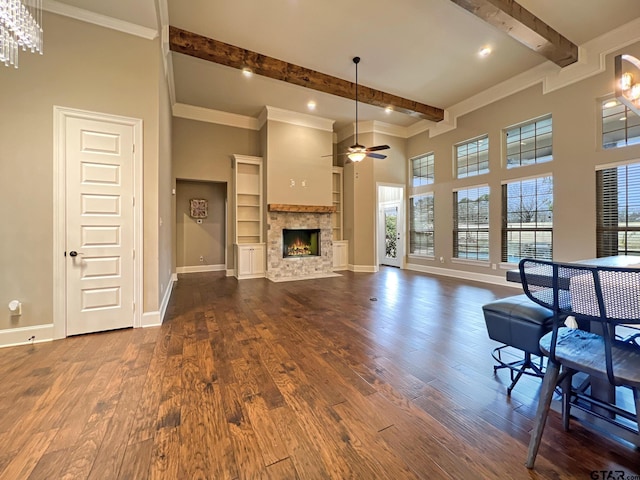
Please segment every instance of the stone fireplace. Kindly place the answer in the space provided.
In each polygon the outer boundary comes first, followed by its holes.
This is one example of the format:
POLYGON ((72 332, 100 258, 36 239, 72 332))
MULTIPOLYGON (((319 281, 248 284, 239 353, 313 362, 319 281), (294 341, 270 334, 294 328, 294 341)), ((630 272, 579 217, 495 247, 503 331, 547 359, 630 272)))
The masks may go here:
POLYGON ((331 214, 334 207, 316 206, 276 205, 268 204, 266 253, 267 257, 267 278, 276 281, 324 277, 338 275, 333 273, 332 228, 331 214))

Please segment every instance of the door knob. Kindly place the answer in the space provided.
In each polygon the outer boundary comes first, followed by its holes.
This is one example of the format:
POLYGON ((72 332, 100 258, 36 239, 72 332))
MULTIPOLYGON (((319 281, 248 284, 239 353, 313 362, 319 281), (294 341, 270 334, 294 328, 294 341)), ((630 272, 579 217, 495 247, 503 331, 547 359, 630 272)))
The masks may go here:
POLYGON ((74 251, 70 251, 68 256, 75 257, 79 255, 83 255, 83 253, 81 252, 74 251))

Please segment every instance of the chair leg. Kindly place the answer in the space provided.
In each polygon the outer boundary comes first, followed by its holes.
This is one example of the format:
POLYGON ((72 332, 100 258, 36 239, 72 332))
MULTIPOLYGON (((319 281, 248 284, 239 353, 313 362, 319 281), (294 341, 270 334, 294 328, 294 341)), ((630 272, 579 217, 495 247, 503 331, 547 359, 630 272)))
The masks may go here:
POLYGON ((537 455, 550 406, 552 398, 559 375, 560 365, 550 360, 547 365, 547 369, 543 379, 536 415, 536 419, 529 445, 526 467, 530 469, 534 467, 535 460, 537 455))
POLYGON ((561 380, 562 400, 562 413, 563 427, 565 431, 569 431, 570 415, 571 397, 572 389, 573 371, 569 371, 565 377, 561 380))

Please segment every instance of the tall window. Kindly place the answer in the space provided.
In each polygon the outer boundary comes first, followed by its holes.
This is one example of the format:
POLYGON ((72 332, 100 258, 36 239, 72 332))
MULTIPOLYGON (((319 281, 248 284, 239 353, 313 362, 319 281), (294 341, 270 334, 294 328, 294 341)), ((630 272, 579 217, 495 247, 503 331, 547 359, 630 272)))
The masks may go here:
POLYGON ((425 155, 411 159, 412 173, 412 186, 415 187, 434 183, 434 153, 430 153, 425 155))
POLYGON ((457 178, 463 178, 483 174, 489 172, 488 149, 489 142, 486 134, 485 136, 459 144, 455 146, 455 155, 457 178))
POLYGON ((454 211, 453 254, 455 258, 489 261, 489 186, 482 186, 473 188, 454 191, 454 211))
POLYGON ((640 117, 623 104, 613 98, 602 102, 602 141, 604 149, 622 147, 640 143, 640 117))
POLYGON ((510 128, 505 131, 507 158, 507 168, 512 168, 550 161, 552 160, 552 120, 550 115, 540 119, 532 121, 510 128))
POLYGON ((503 190, 502 262, 517 263, 521 258, 552 259, 553 202, 553 180, 551 176, 536 178, 511 182, 504 184, 503 190))
POLYGON ((625 254, 634 255, 640 255, 640 163, 599 170, 596 174, 597 218, 596 232, 597 236, 597 257, 625 254))
POLYGON ((434 256, 434 197, 433 193, 429 193, 411 197, 410 204, 410 233, 409 249, 410 254, 429 256, 434 256))

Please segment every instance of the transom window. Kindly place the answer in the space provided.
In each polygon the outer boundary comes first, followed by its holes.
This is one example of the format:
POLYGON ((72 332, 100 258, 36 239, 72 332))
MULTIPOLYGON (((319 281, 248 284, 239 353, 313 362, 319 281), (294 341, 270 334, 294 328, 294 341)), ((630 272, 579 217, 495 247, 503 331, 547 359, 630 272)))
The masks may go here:
POLYGON ((480 186, 472 188, 459 190, 454 192, 454 211, 453 256, 456 258, 489 261, 489 195, 490 191, 488 186, 480 186))
POLYGON ((551 161, 552 157, 552 120, 550 115, 537 120, 533 120, 505 130, 506 148, 507 155, 506 162, 507 168, 512 168, 551 161))
POLYGON ((516 263, 523 258, 530 258, 552 260, 553 204, 553 180, 551 176, 509 182, 503 185, 502 197, 503 218, 502 235, 502 262, 516 263))
POLYGON ((640 143, 640 117, 619 101, 614 99, 609 99, 602 102, 602 143, 604 149, 623 147, 640 143))
POLYGON ((415 255, 434 256, 434 193, 428 193, 426 194, 413 196, 410 200, 410 221, 409 244, 409 253, 415 255))
POLYGON ((463 178, 488 173, 489 171, 488 151, 489 143, 488 136, 485 136, 462 143, 455 146, 455 150, 456 174, 457 178, 463 178))
POLYGON ((597 257, 616 255, 640 255, 640 163, 636 163, 596 171, 597 219, 596 231, 597 237, 597 257))
POLYGON ((434 156, 433 152, 428 154, 411 159, 412 173, 412 186, 415 187, 434 183, 434 156))

